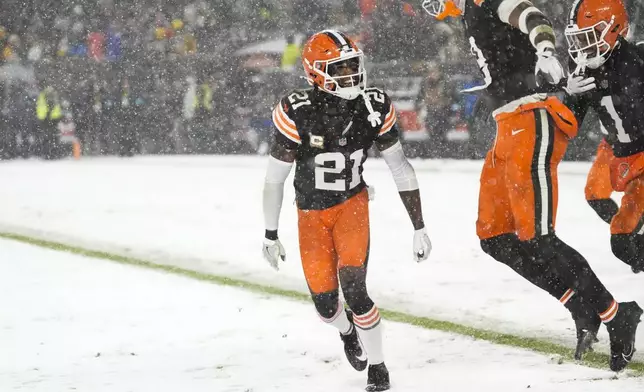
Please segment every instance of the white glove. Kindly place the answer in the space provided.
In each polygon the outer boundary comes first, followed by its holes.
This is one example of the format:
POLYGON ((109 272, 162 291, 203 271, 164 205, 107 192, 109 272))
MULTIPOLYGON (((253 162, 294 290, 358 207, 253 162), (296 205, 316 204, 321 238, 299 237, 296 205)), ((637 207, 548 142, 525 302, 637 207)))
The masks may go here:
POLYGON ((581 75, 569 74, 567 81, 567 86, 563 89, 570 95, 581 94, 587 92, 596 88, 595 79, 594 77, 587 78, 581 75))
POLYGON ((554 56, 554 52, 550 49, 545 49, 537 53, 537 61, 535 69, 535 75, 541 72, 547 76, 551 84, 558 84, 565 75, 564 70, 558 59, 554 56))
POLYGON ((413 244, 413 248, 414 258, 416 262, 420 262, 427 259, 432 249, 432 245, 427 233, 426 228, 421 228, 423 229, 416 230, 414 234, 413 244))
POLYGON ((280 258, 284 262, 286 257, 284 248, 279 240, 271 240, 264 237, 263 246, 263 256, 276 271, 278 271, 279 267, 278 263, 280 258))

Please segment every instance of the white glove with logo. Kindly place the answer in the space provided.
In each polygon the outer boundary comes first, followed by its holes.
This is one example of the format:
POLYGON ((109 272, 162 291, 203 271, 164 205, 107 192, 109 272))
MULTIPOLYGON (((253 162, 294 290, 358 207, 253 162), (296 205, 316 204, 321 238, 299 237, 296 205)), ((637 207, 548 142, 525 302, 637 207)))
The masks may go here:
POLYGON ((595 79, 594 77, 587 78, 581 75, 569 74, 567 81, 567 86, 563 89, 570 95, 581 94, 587 92, 596 88, 595 79))
POLYGON ((535 69, 535 74, 541 73, 547 76, 548 81, 552 84, 558 84, 565 75, 564 70, 558 59, 556 58, 552 49, 547 48, 538 52, 537 53, 537 61, 535 69))
POLYGON ((416 230, 414 234, 413 245, 414 260, 418 263, 427 259, 432 249, 432 245, 427 233, 426 228, 421 228, 423 229, 416 230))
POLYGON ((284 248, 279 240, 271 240, 264 237, 263 246, 263 256, 276 271, 280 270, 279 269, 279 258, 284 262, 286 257, 284 248))

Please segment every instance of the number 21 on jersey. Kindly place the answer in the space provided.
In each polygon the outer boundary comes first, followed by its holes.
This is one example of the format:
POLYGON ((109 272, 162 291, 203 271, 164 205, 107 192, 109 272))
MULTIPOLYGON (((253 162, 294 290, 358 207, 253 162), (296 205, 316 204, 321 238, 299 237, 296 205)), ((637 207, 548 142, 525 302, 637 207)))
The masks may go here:
POLYGON ((337 191, 347 191, 352 189, 360 184, 360 169, 364 156, 364 150, 360 149, 352 153, 348 158, 351 172, 351 182, 347 185, 347 160, 345 154, 338 152, 328 152, 319 154, 315 156, 315 187, 320 190, 337 191), (332 163, 333 167, 326 166, 332 163))

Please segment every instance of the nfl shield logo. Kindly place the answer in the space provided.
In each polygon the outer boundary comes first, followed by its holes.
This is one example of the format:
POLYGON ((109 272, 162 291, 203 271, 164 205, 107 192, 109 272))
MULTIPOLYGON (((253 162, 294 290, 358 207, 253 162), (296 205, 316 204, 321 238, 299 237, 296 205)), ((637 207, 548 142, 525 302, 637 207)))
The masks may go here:
POLYGON ((340 146, 346 146, 347 142, 347 139, 346 138, 342 138, 338 140, 340 141, 338 142, 340 146))

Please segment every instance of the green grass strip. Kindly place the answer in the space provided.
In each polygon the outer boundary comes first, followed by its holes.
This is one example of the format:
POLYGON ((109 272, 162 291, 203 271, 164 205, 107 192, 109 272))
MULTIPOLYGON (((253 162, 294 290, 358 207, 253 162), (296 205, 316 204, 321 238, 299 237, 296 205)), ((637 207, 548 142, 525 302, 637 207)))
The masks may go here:
MULTIPOLYGON (((61 251, 88 257, 108 260, 120 263, 164 271, 203 281, 239 288, 258 293, 274 295, 302 301, 310 302, 310 296, 305 293, 218 275, 199 272, 174 266, 164 265, 141 259, 54 242, 17 234, 0 232, 0 237, 54 250, 61 251)), ((524 349, 547 355, 559 355, 564 362, 574 362, 574 349, 559 344, 539 339, 500 333, 494 331, 471 327, 451 322, 432 319, 392 310, 379 309, 385 319, 423 328, 453 333, 496 344, 524 349)), ((584 360, 580 364, 595 368, 608 370, 608 354, 592 352, 586 354, 584 360)), ((644 363, 635 360, 628 367, 633 376, 644 376, 644 363)))

